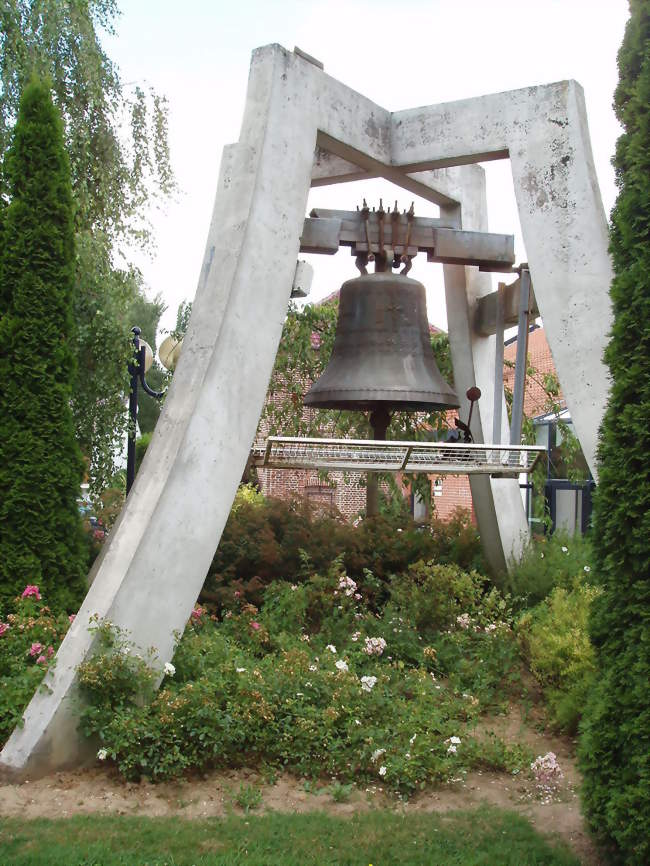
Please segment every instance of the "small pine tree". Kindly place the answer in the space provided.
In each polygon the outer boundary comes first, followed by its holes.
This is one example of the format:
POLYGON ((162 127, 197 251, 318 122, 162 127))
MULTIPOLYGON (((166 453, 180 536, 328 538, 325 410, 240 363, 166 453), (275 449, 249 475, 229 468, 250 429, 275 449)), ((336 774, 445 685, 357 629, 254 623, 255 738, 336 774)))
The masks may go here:
POLYGON ((614 321, 606 356, 612 378, 611 396, 601 429, 599 456, 599 481, 594 510, 594 542, 598 575, 605 591, 591 612, 591 635, 596 648, 599 673, 583 722, 579 757, 584 774, 583 800, 589 821, 598 834, 613 845, 616 862, 640 865, 650 863, 650 480, 650 3, 646 0, 630 0, 631 15, 618 57, 620 78, 615 97, 615 109, 625 131, 618 141, 615 159, 619 195, 612 214, 611 245, 615 275, 611 290, 614 321))
POLYGON ((46 83, 33 78, 23 94, 5 169, 9 202, 5 216, 1 260, 7 302, 0 321, 0 605, 5 608, 26 584, 37 584, 49 605, 75 610, 84 592, 84 577, 87 555, 77 503, 85 465, 75 439, 70 405, 74 375, 73 326, 74 247, 73 214, 69 167, 63 143, 62 123, 46 83))

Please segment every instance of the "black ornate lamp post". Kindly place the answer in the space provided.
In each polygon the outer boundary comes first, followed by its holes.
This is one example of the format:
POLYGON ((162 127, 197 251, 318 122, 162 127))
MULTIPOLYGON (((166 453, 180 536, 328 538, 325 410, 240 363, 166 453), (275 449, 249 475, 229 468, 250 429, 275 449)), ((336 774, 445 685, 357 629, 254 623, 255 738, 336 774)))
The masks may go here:
POLYGON ((130 391, 129 406, 130 422, 128 434, 127 465, 126 492, 128 496, 135 477, 135 449, 138 403, 138 384, 140 383, 145 393, 157 399, 161 399, 165 391, 155 391, 147 384, 145 376, 153 361, 153 354, 146 341, 140 339, 141 329, 136 326, 132 328, 134 349, 133 358, 127 367, 131 377, 130 382, 130 391))

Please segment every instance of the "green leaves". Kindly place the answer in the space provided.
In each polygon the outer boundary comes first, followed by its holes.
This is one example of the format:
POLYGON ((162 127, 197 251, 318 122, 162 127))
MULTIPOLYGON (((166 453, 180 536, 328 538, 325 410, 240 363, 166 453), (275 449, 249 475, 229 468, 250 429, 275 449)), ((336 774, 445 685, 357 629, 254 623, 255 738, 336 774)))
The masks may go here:
POLYGON ((0 377, 0 600, 10 601, 27 582, 39 584, 53 606, 75 610, 84 590, 83 582, 87 556, 77 504, 85 466, 75 438, 70 404, 75 371, 73 311, 74 299, 74 237, 69 165, 63 145, 61 119, 51 99, 48 85, 34 78, 25 91, 6 164, 10 202, 6 214, 6 232, 1 265, 7 288, 7 306, 0 321, 0 377))
POLYGON ((650 680, 650 544, 650 340, 650 25, 650 7, 647 0, 630 0, 631 15, 618 57, 620 78, 615 97, 616 113, 625 130, 618 141, 614 162, 619 193, 612 215, 610 246, 615 274, 611 289, 614 318, 610 341, 605 356, 613 378, 610 399, 600 431, 598 486, 594 501, 594 543, 596 572, 604 591, 594 602, 590 630, 596 649, 597 676, 582 726, 581 761, 585 779, 583 795, 587 817, 597 833, 617 847, 620 860, 627 864, 647 863, 650 856, 648 837, 650 791, 649 750, 650 711, 647 699, 647 684, 650 680))

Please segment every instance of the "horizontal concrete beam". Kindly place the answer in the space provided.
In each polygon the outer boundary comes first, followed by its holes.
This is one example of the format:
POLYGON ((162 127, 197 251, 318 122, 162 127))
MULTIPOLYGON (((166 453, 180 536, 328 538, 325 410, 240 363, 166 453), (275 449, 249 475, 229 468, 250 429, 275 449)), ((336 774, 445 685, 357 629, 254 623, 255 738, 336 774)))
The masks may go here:
MULTIPOLYGON (((474 331, 481 336, 489 336, 497 332, 497 302, 498 292, 494 292, 479 299, 476 307, 474 323, 474 331)), ((502 290, 503 304, 503 326, 508 327, 517 325, 519 313, 520 277, 515 282, 508 284, 500 283, 498 287, 502 290)), ((531 288, 529 312, 529 316, 536 317, 540 316, 534 292, 531 288)))

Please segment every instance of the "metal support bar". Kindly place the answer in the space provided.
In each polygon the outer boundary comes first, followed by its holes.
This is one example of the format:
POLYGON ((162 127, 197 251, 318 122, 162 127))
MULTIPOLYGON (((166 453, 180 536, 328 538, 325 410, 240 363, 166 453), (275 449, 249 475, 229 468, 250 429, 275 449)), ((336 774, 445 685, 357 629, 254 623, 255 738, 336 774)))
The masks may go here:
POLYGON ((522 268, 520 286, 518 330, 512 412, 510 431, 510 444, 519 446, 521 439, 526 376, 530 296, 530 274, 527 268, 522 268))
POLYGON ((496 333, 495 365, 494 374, 494 394, 493 427, 492 441, 497 444, 502 444, 502 423, 503 387, 504 341, 504 285, 500 284, 497 292, 495 317, 496 333))

